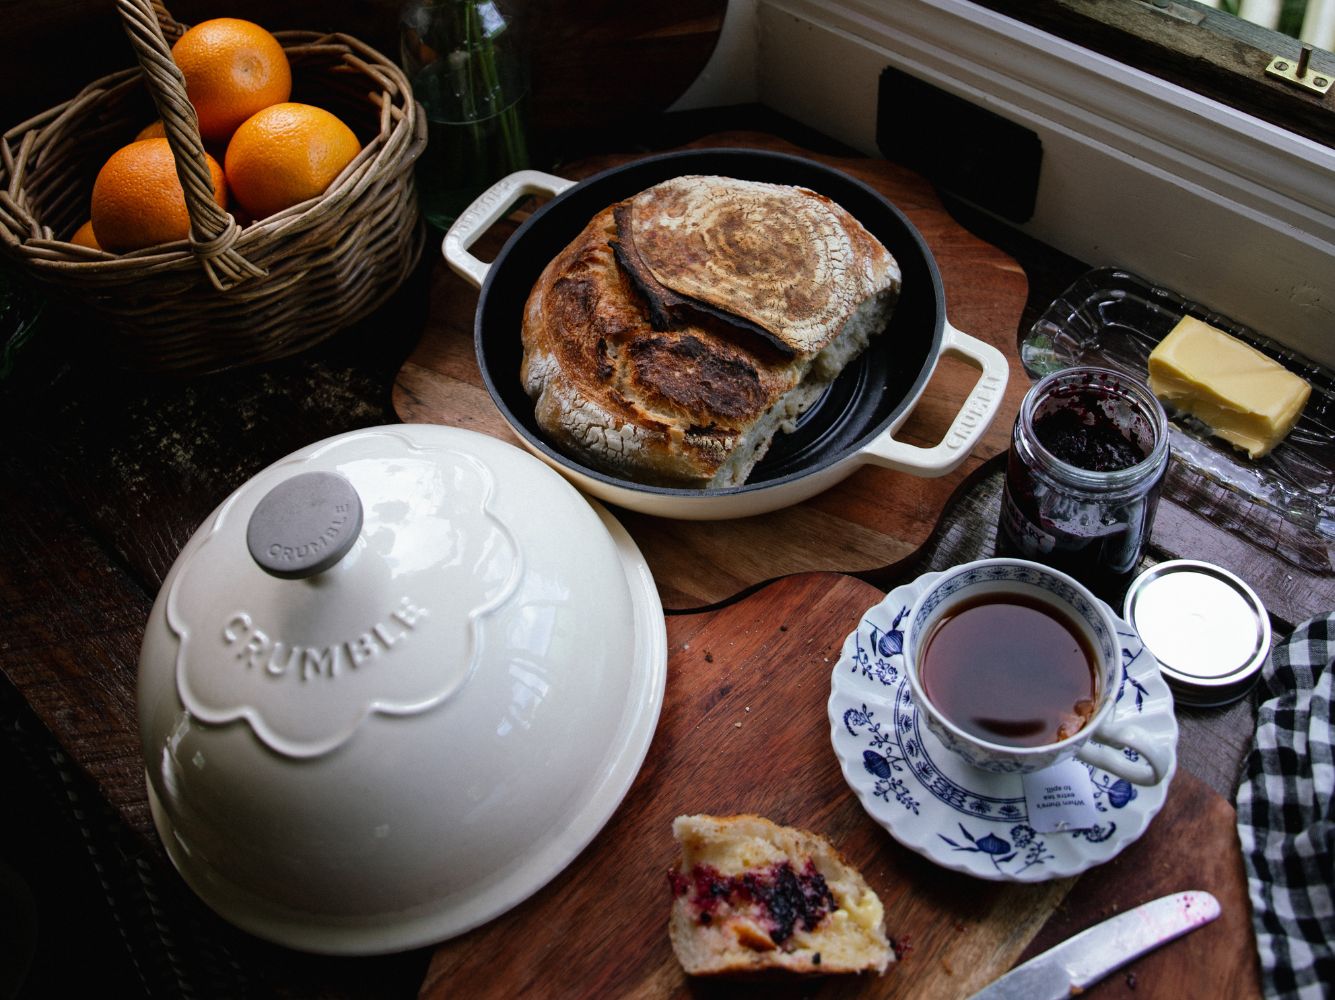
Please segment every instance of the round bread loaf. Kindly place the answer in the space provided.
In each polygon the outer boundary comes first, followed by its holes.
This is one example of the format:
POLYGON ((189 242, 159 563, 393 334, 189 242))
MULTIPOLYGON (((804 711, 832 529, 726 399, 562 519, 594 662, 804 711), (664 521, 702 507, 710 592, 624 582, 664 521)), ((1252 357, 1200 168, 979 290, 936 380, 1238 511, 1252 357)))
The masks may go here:
POLYGON ((788 429, 850 360, 885 326, 899 290, 900 270, 890 253, 840 206, 808 189, 715 177, 687 176, 665 182, 600 212, 544 270, 525 305, 522 380, 535 405, 536 421, 559 449, 592 467, 645 484, 696 487, 732 486, 742 484, 779 430, 788 429))

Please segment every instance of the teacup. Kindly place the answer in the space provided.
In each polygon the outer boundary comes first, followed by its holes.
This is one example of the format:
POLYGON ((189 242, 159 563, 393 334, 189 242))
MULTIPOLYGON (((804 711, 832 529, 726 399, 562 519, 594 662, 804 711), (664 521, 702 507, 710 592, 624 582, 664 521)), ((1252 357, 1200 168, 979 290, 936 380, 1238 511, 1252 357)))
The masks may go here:
MULTIPOLYGON (((946 747, 980 770, 1006 774, 1038 771, 1074 757, 1137 785, 1153 785, 1162 780, 1170 766, 1171 748, 1158 744, 1133 716, 1113 717, 1122 675, 1121 646, 1112 613, 1087 588, 1066 574, 1027 559, 997 558, 965 563, 943 573, 913 604, 904 627, 904 659, 914 699, 929 728, 946 747), (1065 731, 1053 729, 1050 736, 1036 730, 1026 737, 1032 745, 1018 745, 1006 727, 1031 725, 1026 700, 1051 701, 1053 685, 1045 682, 1041 691, 1026 690, 1034 681, 994 672, 1004 669, 987 660, 998 647, 998 637, 958 631, 941 648, 953 649, 962 677, 986 677, 998 704, 995 730, 979 727, 975 717, 954 719, 927 694, 933 689, 944 703, 950 688, 940 686, 939 662, 946 654, 924 654, 956 622, 965 623, 965 613, 981 607, 994 617, 972 620, 996 623, 1009 613, 1026 633, 1015 640, 1043 646, 1059 646, 1066 661, 1083 655, 1088 675, 1083 681, 1088 695, 1079 699, 1065 731), (1024 721, 1008 722, 1001 704, 1017 700, 1026 710, 1024 721), (928 682, 922 677, 923 662, 930 662, 928 682), (1041 628, 1033 628, 1031 612, 1039 617, 1041 628), (1063 635, 1062 643, 1053 643, 1049 636, 1063 635), (1076 732, 1068 730, 1084 718, 1076 732)), ((955 679, 955 685, 977 684, 977 679, 955 679)))

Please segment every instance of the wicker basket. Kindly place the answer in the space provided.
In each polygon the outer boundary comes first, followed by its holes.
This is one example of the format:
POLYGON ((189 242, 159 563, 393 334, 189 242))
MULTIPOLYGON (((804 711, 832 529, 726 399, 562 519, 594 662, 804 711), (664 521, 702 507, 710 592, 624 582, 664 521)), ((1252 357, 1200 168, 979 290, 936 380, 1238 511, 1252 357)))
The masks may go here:
POLYGON ((362 318, 392 294, 417 263, 424 240, 412 169, 426 142, 426 119, 400 69, 371 48, 344 34, 277 32, 293 70, 293 100, 323 106, 346 121, 364 142, 362 151, 321 196, 242 228, 214 203, 197 122, 167 42, 183 31, 160 4, 146 0, 116 0, 141 67, 103 77, 69 101, 10 130, 0 138, 0 247, 58 300, 92 316, 91 328, 124 367, 142 371, 196 374, 270 360, 299 352, 362 318), (87 217, 93 181, 103 162, 156 115, 162 117, 178 166, 192 225, 190 239, 120 255, 89 250, 66 241, 87 217))

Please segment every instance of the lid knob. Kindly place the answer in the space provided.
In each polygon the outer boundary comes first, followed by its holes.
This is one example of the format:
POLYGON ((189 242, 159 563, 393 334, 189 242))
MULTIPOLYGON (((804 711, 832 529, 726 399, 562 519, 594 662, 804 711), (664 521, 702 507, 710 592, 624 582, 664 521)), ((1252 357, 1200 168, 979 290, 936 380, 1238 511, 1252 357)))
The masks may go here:
POLYGON ((259 567, 273 576, 285 579, 299 579, 315 575, 332 567, 347 553, 360 533, 363 521, 362 505, 356 490, 345 477, 331 472, 316 471, 297 474, 276 485, 262 498, 249 519, 246 535, 249 552, 259 567))

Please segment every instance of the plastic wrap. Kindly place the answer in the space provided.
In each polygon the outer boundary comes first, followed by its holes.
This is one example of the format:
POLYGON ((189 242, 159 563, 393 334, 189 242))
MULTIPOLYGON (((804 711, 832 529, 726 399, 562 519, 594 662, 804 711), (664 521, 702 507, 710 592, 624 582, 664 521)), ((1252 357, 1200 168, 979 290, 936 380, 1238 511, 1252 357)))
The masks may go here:
POLYGON ((1021 358, 1029 374, 1035 378, 1072 365, 1099 365, 1146 379, 1148 354, 1184 315, 1191 315, 1247 342, 1311 383, 1312 395, 1293 432, 1268 455, 1254 461, 1213 435, 1198 419, 1170 412, 1173 465, 1163 494, 1179 500, 1308 571, 1335 576, 1331 554, 1335 543, 1335 374, 1258 333, 1168 289, 1157 287, 1126 271, 1104 267, 1083 275, 1047 309, 1021 342, 1021 358))

